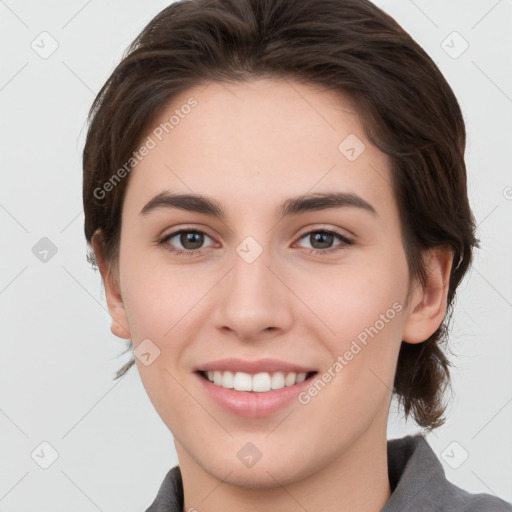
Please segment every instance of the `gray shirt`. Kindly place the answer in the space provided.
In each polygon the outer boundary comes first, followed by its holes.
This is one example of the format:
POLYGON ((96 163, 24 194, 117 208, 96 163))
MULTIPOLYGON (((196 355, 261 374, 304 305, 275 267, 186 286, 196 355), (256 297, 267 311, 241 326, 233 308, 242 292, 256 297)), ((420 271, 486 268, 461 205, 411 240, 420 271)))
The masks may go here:
MULTIPOLYGON (((420 435, 415 435, 387 441, 388 473, 392 494, 381 512, 512 512, 512 505, 501 499, 485 493, 472 494, 450 483, 445 476, 444 469, 424 437, 420 435)), ((183 512, 183 487, 179 466, 175 466, 167 474, 153 503, 145 512, 183 512)))

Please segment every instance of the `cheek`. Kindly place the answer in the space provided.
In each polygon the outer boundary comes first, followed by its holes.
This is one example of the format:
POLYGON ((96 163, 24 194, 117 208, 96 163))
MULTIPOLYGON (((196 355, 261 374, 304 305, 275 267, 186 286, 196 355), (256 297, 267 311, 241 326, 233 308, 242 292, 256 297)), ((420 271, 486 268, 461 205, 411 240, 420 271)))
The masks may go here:
POLYGON ((162 260, 160 250, 130 250, 130 242, 127 238, 120 268, 124 305, 132 333, 132 338, 135 344, 142 337, 154 337, 156 341, 162 339, 183 316, 187 314, 208 290, 204 280, 193 274, 191 265, 184 265, 183 267, 166 265, 162 260))
POLYGON ((307 305, 315 315, 308 315, 318 326, 317 331, 323 333, 319 339, 331 355, 330 368, 331 373, 336 375, 336 387, 351 389, 351 393, 361 393, 360 399, 368 399, 367 391, 377 389, 387 394, 386 386, 392 387, 395 367, 402 338, 405 308, 404 301, 406 296, 408 281, 407 262, 403 253, 396 250, 395 254, 383 254, 369 262, 361 262, 353 265, 341 266, 334 273, 332 268, 324 268, 297 281, 297 296, 307 297, 307 305), (342 360, 335 365, 340 355, 342 360))
POLYGON ((331 334, 324 329, 325 334, 320 340, 331 356, 320 374, 317 378, 321 381, 315 388, 307 390, 302 403, 310 403, 306 408, 312 416, 319 417, 319 424, 351 424, 356 417, 358 426, 369 425, 377 414, 387 415, 388 400, 392 393, 396 364, 401 343, 404 310, 398 288, 394 288, 383 279, 377 281, 369 280, 364 287, 360 282, 354 283, 347 279, 343 288, 344 294, 340 294, 341 288, 337 290, 333 287, 333 294, 343 298, 325 302, 322 319, 336 334, 331 334))
POLYGON ((404 302, 407 289, 407 270, 404 261, 395 260, 393 271, 386 262, 355 265, 340 265, 336 270, 332 267, 319 268, 294 280, 297 297, 305 298, 304 302, 313 315, 324 324, 326 333, 325 339, 343 343, 355 337, 366 329, 375 325, 379 331, 391 331, 388 326, 396 327, 398 314, 404 307, 404 302))

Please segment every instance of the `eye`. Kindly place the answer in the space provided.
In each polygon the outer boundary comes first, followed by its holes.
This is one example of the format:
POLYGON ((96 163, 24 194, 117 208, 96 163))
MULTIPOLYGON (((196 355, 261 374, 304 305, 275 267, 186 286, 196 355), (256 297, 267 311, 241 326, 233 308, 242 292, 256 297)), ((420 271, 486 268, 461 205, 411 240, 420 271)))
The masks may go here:
POLYGON ((205 247, 203 247, 206 238, 214 242, 206 233, 198 230, 192 230, 182 229, 167 235, 158 241, 159 243, 165 245, 166 249, 173 253, 180 255, 199 255, 205 247), (175 247, 179 243, 183 249, 175 247))
POLYGON ((315 254, 323 254, 335 252, 343 249, 348 245, 354 244, 352 240, 338 232, 333 230, 315 230, 307 233, 300 238, 300 240, 305 239, 310 242, 310 253, 315 254), (332 244, 337 238, 340 242, 333 246, 332 244))
MULTIPOLYGON (((157 241, 164 246, 166 250, 176 255, 183 256, 198 256, 202 254, 204 249, 215 244, 213 239, 203 231, 188 229, 181 229, 164 236, 161 240, 157 241), (206 246, 204 245, 206 238, 213 242, 206 246)), ((309 252, 312 254, 319 254, 323 255, 342 250, 347 246, 353 244, 352 240, 336 231, 332 230, 319 229, 307 233, 301 236, 299 240, 306 240, 310 242, 309 252), (336 240, 340 241, 336 245, 332 245, 336 240)))

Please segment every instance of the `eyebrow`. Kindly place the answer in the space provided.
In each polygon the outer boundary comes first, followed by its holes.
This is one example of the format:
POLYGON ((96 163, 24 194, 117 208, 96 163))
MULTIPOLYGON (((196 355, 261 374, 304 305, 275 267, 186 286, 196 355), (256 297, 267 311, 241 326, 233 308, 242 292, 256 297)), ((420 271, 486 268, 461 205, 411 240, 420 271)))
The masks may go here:
MULTIPOLYGON (((358 208, 373 215, 378 216, 374 207, 364 199, 354 193, 340 192, 316 193, 298 196, 287 199, 277 208, 276 215, 280 218, 287 216, 334 208, 358 208)), ((152 198, 140 211, 140 215, 146 215, 156 210, 165 209, 177 209, 205 214, 225 220, 227 216, 226 211, 219 202, 207 196, 194 194, 175 194, 165 191, 152 198)))

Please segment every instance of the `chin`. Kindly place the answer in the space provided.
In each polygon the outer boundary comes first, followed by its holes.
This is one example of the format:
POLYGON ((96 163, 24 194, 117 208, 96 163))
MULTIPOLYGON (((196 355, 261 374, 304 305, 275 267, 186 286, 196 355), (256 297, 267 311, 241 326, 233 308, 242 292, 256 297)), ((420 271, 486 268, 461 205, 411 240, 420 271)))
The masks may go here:
POLYGON ((280 452, 274 452, 274 456, 266 458, 263 456, 251 467, 246 466, 236 457, 227 461, 225 454, 219 454, 218 463, 212 463, 212 459, 202 466, 206 471, 219 480, 234 486, 245 488, 277 488, 306 478, 314 469, 309 466, 304 464, 304 460, 296 457, 296 453, 291 453, 289 457, 280 452))

